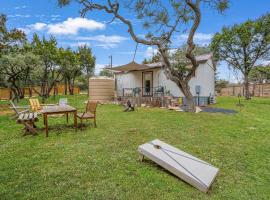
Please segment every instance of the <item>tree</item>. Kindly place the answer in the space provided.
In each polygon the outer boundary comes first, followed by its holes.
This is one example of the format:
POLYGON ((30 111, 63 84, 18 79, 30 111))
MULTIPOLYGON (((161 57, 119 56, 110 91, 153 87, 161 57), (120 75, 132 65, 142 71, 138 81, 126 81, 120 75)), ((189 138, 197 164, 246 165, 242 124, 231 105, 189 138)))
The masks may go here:
POLYGON ((77 52, 79 59, 80 66, 82 70, 82 75, 83 77, 81 79, 81 88, 83 89, 87 89, 88 87, 88 82, 90 77, 94 75, 95 65, 96 59, 94 55, 92 53, 92 49, 86 45, 83 45, 78 48, 77 52))
POLYGON ((96 59, 94 55, 93 57, 92 50, 92 49, 86 45, 84 45, 79 47, 77 53, 79 57, 80 67, 81 65, 82 70, 86 75, 88 79, 93 75, 94 75, 95 63, 96 59))
POLYGON ((21 31, 17 29, 8 30, 6 25, 7 21, 7 19, 6 15, 2 14, 0 16, 0 58, 1 56, 1 55, 6 53, 11 50, 11 48, 17 47, 18 46, 22 44, 26 41, 26 37, 23 31, 21 31))
POLYGON ((252 69, 251 70, 249 74, 249 80, 251 80, 255 82, 262 83, 265 81, 270 81, 270 66, 257 66, 252 69))
POLYGON ((229 83, 230 82, 223 79, 217 79, 215 82, 215 88, 218 93, 220 93, 222 88, 228 87, 227 86, 229 83))
POLYGON ((59 50, 60 56, 59 64, 61 68, 60 69, 62 75, 65 83, 65 94, 67 94, 67 88, 69 92, 69 94, 73 95, 74 93, 74 85, 76 77, 77 77, 81 74, 82 68, 80 67, 79 58, 80 60, 79 54, 78 54, 70 49, 62 49, 62 48, 59 50))
POLYGON ((103 68, 100 72, 99 74, 100 76, 113 77, 113 73, 112 72, 105 68, 103 68))
POLYGON ((158 53, 154 54, 151 58, 147 59, 144 59, 142 63, 144 64, 148 64, 153 63, 161 62, 161 55, 158 53))
POLYGON ((211 48, 214 52, 215 56, 218 60, 222 60, 227 62, 230 66, 237 70, 241 72, 244 78, 245 92, 245 98, 250 100, 249 87, 249 75, 250 71, 254 68, 257 61, 264 58, 269 56, 270 50, 270 33, 269 29, 270 25, 270 14, 268 14, 263 16, 256 20, 249 20, 242 24, 238 24, 231 27, 224 27, 220 33, 216 33, 212 40, 211 44, 211 48))
POLYGON ((28 85, 28 81, 31 79, 30 74, 32 70, 36 69, 39 64, 40 66, 40 61, 39 57, 31 53, 15 52, 14 53, 10 53, 7 55, 3 55, 0 59, 0 73, 4 75, 5 78, 4 83, 5 81, 5 86, 11 89, 13 93, 13 99, 20 99, 24 97, 24 93, 23 88, 28 85))
MULTIPOLYGON (((228 0, 172 0, 168 1, 156 0, 140 0, 120 1, 114 0, 116 1, 109 0, 105 1, 83 0, 77 0, 82 6, 81 13, 83 17, 89 11, 104 11, 113 16, 113 20, 116 19, 121 21, 128 28, 128 32, 134 41, 145 45, 157 47, 162 59, 166 76, 174 82, 184 94, 187 100, 187 111, 195 112, 195 105, 193 100, 193 96, 190 90, 189 83, 190 79, 193 77, 194 73, 199 65, 195 58, 194 52, 195 46, 193 39, 201 20, 201 2, 214 6, 217 10, 222 11, 228 7, 228 0), (187 25, 187 27, 191 27, 188 32, 187 47, 185 55, 191 64, 191 70, 186 70, 185 63, 179 63, 171 62, 169 50, 172 43, 172 39, 175 34, 183 33, 183 25, 187 25), (148 33, 144 38, 135 33, 133 22, 122 15, 121 12, 134 12, 138 19, 144 22, 143 24, 148 33)), ((58 0, 61 7, 69 4, 72 0, 58 0)))
POLYGON ((36 71, 36 78, 35 80, 31 80, 33 85, 40 85, 41 89, 41 91, 36 91, 43 99, 48 98, 52 89, 60 79, 60 75, 58 63, 59 63, 59 50, 57 47, 57 42, 55 38, 51 37, 47 40, 44 36, 41 40, 36 33, 35 35, 34 33, 32 44, 32 49, 35 54, 39 56, 42 61, 42 64, 38 71, 36 71))

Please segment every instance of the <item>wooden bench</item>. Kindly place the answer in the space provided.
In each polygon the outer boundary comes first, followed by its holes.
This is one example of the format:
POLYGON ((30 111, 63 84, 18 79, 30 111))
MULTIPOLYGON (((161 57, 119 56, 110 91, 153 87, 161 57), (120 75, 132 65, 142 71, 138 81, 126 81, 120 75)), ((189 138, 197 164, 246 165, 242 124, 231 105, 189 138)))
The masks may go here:
POLYGON ((25 127, 25 131, 24 136, 28 134, 32 134, 35 135, 37 134, 36 129, 36 127, 34 123, 38 121, 38 116, 36 112, 30 112, 28 113, 23 113, 19 114, 17 121, 18 124, 23 124, 25 127))

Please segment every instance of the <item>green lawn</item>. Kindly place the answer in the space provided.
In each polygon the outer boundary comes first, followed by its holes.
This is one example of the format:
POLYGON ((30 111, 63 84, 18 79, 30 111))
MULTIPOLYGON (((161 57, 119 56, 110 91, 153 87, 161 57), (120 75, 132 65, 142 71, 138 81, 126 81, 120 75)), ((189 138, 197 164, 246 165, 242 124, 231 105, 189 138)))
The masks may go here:
MULTIPOLYGON (((97 129, 92 128, 89 122, 87 127, 75 132, 71 125, 73 120, 66 126, 65 117, 55 118, 49 118, 49 138, 45 137, 42 120, 37 124, 40 129, 38 136, 30 136, 22 137, 22 126, 17 124, 7 115, 0 117, 0 199, 155 199, 270 199, 270 99, 253 99, 249 101, 242 101, 245 105, 241 112, 233 115, 204 113, 195 114, 170 111, 157 108, 138 108, 135 112, 125 113, 119 105, 102 105, 98 107, 97 129), (185 183, 150 161, 138 162, 137 146, 156 138, 158 138, 179 148, 220 168, 220 172, 209 193, 205 194, 185 183)), ((236 105, 237 98, 219 98, 216 107, 239 109, 236 105)), ((83 111, 86 96, 68 96, 69 103, 83 111)), ((27 99, 20 103, 27 104, 27 99)), ((58 101, 50 99, 49 103, 58 101)))

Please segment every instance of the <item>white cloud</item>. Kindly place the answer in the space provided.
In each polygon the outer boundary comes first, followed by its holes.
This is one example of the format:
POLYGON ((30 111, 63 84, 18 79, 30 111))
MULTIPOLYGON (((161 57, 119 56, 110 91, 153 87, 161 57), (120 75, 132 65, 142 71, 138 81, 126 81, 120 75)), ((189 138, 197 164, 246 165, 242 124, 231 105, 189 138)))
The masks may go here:
POLYGON ((8 15, 8 18, 29 18, 32 16, 28 14, 27 15, 17 14, 16 14, 14 15, 8 15))
MULTIPOLYGON (((211 40, 211 39, 213 36, 213 34, 198 33, 196 33, 194 37, 194 39, 201 40, 211 40)), ((187 40, 185 39, 188 39, 188 34, 181 34, 179 37, 179 38, 187 40)))
MULTIPOLYGON (((144 57, 147 58, 151 58, 158 53, 158 50, 155 48, 151 47, 147 47, 146 51, 144 53, 144 57)), ((171 56, 173 54, 178 50, 176 49, 169 49, 168 52, 171 56)))
POLYGON ((56 14, 55 15, 51 15, 52 18, 57 18, 61 16, 57 14, 56 14))
MULTIPOLYGON (((202 45, 208 45, 210 43, 213 36, 213 34, 200 33, 196 33, 194 37, 195 44, 196 43, 202 45)), ((181 42, 185 43, 186 42, 188 38, 188 34, 182 34, 178 36, 177 35, 176 42, 178 39, 178 43, 180 39, 180 43, 181 42)))
MULTIPOLYGON (((26 27, 20 29, 25 31, 27 33, 31 33, 35 31, 39 31, 46 30, 48 34, 59 35, 74 35, 78 34, 79 30, 83 29, 91 31, 105 28, 105 24, 89 19, 81 18, 68 18, 67 20, 60 23, 54 23, 56 24, 51 23, 47 24, 46 23, 38 22, 34 24, 27 25, 26 27)), ((19 17, 18 15, 15 16, 19 17)))
POLYGON ((120 43, 124 41, 129 39, 126 37, 121 36, 117 35, 105 36, 107 35, 95 35, 97 36, 81 37, 76 37, 76 40, 91 41, 97 42, 97 44, 95 46, 101 47, 106 49, 113 48, 117 47, 119 43, 120 43))
POLYGON ((47 24, 46 23, 42 23, 38 22, 38 23, 27 25, 26 27, 22 28, 17 28, 22 31, 26 34, 30 34, 34 32, 35 31, 39 31, 44 30, 47 26, 47 24))
POLYGON ((114 43, 103 43, 101 44, 97 44, 94 46, 99 47, 106 49, 109 49, 116 48, 118 45, 114 43))
POLYGON ((31 33, 31 30, 28 28, 18 28, 16 29, 23 31, 26 35, 27 33, 27 35, 31 33))
POLYGON ((260 63, 262 66, 270 66, 270 60, 265 60, 260 63))
POLYGON ((62 35, 76 35, 79 31, 81 29, 90 30, 88 31, 99 30, 97 29, 101 30, 105 28, 105 24, 89 19, 81 18, 77 17, 79 18, 69 18, 65 21, 61 22, 63 23, 49 24, 47 25, 48 31, 49 34, 62 35))
POLYGON ((73 42, 67 44, 69 45, 66 46, 73 47, 77 47, 87 45, 87 46, 91 46, 91 43, 87 42, 78 42, 72 43, 73 42))
POLYGON ((24 5, 22 6, 17 6, 13 8, 17 10, 19 9, 23 9, 28 7, 24 5))
POLYGON ((123 41, 128 39, 129 38, 117 35, 105 36, 107 35, 95 35, 97 36, 83 37, 78 37, 75 39, 80 40, 88 40, 101 42, 108 43, 119 43, 123 41))
MULTIPOLYGON (((116 51, 118 52, 114 52, 114 54, 129 55, 134 55, 135 51, 116 51)), ((136 55, 143 55, 146 53, 143 51, 138 51, 137 50, 136 55)))
POLYGON ((152 47, 147 47, 146 52, 145 50, 144 56, 145 58, 149 58, 153 57, 153 55, 157 54, 158 50, 152 47))
POLYGON ((36 23, 34 24, 26 26, 29 27, 31 29, 38 30, 36 31, 44 30, 46 28, 47 24, 45 23, 36 23))

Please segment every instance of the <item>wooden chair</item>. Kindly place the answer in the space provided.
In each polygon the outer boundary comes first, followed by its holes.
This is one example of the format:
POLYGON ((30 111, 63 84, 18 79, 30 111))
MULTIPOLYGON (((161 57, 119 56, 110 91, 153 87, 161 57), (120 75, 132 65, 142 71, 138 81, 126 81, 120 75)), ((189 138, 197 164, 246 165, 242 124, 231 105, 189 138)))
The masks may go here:
POLYGON ((37 99, 29 99, 30 107, 32 112, 36 112, 38 113, 42 110, 42 106, 52 106, 55 104, 40 104, 39 100, 37 99))
POLYGON ((81 128, 82 126, 82 121, 85 119, 94 119, 94 127, 98 127, 96 125, 96 110, 98 102, 94 101, 88 101, 86 107, 86 111, 82 113, 78 113, 77 116, 77 118, 79 118, 81 122, 81 128))
POLYGON ((24 129, 25 131, 24 136, 28 134, 32 134, 35 135, 37 134, 35 122, 39 121, 38 120, 38 116, 37 113, 30 112, 28 113, 23 113, 19 114, 18 119, 17 117, 17 122, 18 124, 22 124, 26 127, 24 129))
POLYGON ((13 109, 16 115, 17 118, 20 114, 29 112, 29 107, 27 106, 16 106, 13 101, 10 100, 11 109, 13 109))

